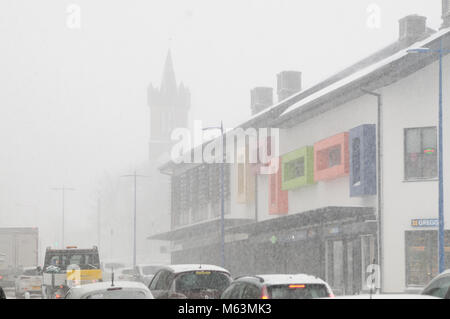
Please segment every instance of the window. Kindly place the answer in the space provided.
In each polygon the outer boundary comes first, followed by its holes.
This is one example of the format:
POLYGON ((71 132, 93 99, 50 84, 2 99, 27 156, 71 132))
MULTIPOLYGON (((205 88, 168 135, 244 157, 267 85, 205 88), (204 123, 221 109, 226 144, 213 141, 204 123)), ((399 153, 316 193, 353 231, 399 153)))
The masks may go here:
POLYGON ((251 284, 247 284, 246 286, 245 284, 245 288, 243 292, 242 299, 259 299, 261 295, 261 289, 256 286, 251 284))
POLYGON ((244 288, 245 288, 245 285, 242 283, 238 282, 236 283, 232 283, 223 293, 221 297, 221 299, 240 299, 241 296, 244 288))
POLYGON ((307 146, 302 148, 295 150, 282 156, 281 161, 281 167, 282 175, 281 173, 282 190, 290 190, 309 185, 314 184, 314 163, 313 146, 307 146))
POLYGON ((437 177, 437 138, 436 127, 428 127, 424 128, 415 128, 405 129, 405 180, 422 179, 428 179, 437 177))
POLYGON ((299 157, 301 158, 296 159, 285 164, 285 181, 289 181, 296 178, 305 176, 305 158, 303 157, 299 157))
POLYGON ((322 140, 314 144, 314 178, 316 182, 330 180, 349 175, 349 132, 344 132, 322 140))
MULTIPOLYGON (((406 258, 406 278, 407 286, 423 286, 429 283, 431 279, 435 277, 438 273, 438 232, 434 230, 421 231, 418 230, 414 231, 406 231, 405 234, 406 258)), ((446 267, 450 266, 450 231, 445 231, 445 263, 446 267)))

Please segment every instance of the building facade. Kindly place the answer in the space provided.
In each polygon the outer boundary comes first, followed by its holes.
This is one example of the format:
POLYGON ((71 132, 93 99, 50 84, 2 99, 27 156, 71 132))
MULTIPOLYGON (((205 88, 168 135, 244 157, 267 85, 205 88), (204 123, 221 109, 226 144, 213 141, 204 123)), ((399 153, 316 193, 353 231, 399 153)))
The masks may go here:
MULTIPOLYGON (((448 11, 444 0, 443 11, 444 22, 441 30, 435 31, 426 27, 426 18, 414 15, 400 19, 399 40, 319 84, 279 99, 278 103, 255 114, 238 128, 278 128, 279 170, 272 174, 261 174, 261 164, 237 163, 226 164, 227 180, 225 226, 225 265, 234 275, 278 273, 306 273, 319 276, 328 282, 338 294, 354 294, 368 289, 367 280, 373 268, 379 266, 380 289, 385 292, 402 292, 424 286, 437 272, 438 165, 437 158, 437 137, 439 90, 439 63, 437 54, 411 54, 409 49, 421 47, 439 49, 441 42, 444 49, 450 50, 450 31, 447 27, 448 11)), ((216 175, 210 173, 214 164, 177 164, 169 162, 161 167, 161 172, 172 177, 172 229, 152 237, 171 241, 172 263, 207 263, 220 264, 220 219, 214 206, 219 188, 216 175), (208 207, 204 214, 201 207, 208 207)), ((450 106, 450 58, 445 54, 443 61, 444 152, 450 145, 449 117, 446 111, 450 106)), ((444 193, 445 230, 449 228, 450 208, 450 174, 445 168, 447 154, 444 153, 444 193)), ((446 267, 450 269, 450 231, 445 232, 446 267)))

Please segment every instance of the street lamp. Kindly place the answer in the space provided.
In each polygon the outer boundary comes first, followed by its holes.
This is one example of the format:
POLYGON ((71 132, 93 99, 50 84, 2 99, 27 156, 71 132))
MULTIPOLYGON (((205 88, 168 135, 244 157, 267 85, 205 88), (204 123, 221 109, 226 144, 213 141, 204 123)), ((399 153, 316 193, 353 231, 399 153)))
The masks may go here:
POLYGON ((76 189, 66 187, 63 185, 62 187, 58 188, 52 188, 52 190, 59 191, 61 191, 62 195, 62 246, 61 246, 64 250, 65 240, 65 192, 68 191, 73 191, 76 189))
POLYGON ((439 181, 439 216, 438 255, 439 273, 441 273, 445 270, 444 235, 444 210, 443 179, 443 124, 442 126, 443 118, 443 108, 442 85, 443 84, 442 73, 443 57, 444 53, 450 53, 450 50, 444 50, 443 47, 442 39, 440 39, 440 49, 420 48, 407 50, 408 53, 439 53, 439 117, 438 140, 438 149, 439 163, 438 167, 439 181))
POLYGON ((222 152, 221 175, 221 263, 222 267, 225 267, 225 242, 224 219, 224 172, 225 158, 224 140, 225 142, 224 135, 223 123, 221 120, 221 124, 220 127, 211 127, 203 128, 203 131, 216 129, 221 131, 221 135, 223 140, 222 147, 223 148, 222 152))
POLYGON ((140 177, 149 177, 147 176, 141 175, 137 175, 136 171, 134 171, 134 174, 130 175, 124 175, 120 177, 133 177, 134 181, 134 205, 133 226, 133 268, 135 271, 136 267, 136 244, 137 240, 136 239, 136 234, 137 210, 137 178, 140 177))

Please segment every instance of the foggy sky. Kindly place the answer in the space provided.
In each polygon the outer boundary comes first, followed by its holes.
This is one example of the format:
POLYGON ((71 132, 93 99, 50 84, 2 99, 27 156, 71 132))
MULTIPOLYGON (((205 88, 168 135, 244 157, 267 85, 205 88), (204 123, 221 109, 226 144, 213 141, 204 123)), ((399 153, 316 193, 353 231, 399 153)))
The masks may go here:
MULTIPOLYGON (((77 233, 92 229, 96 207, 96 191, 103 176, 129 170, 148 157, 149 114, 146 102, 146 89, 150 82, 159 87, 167 49, 171 47, 177 81, 182 81, 190 88, 192 96, 191 120, 203 120, 206 125, 216 125, 223 119, 225 127, 232 127, 250 115, 250 89, 255 86, 275 86, 275 73, 288 69, 303 71, 303 86, 307 87, 397 39, 399 19, 408 14, 417 13, 428 17, 428 25, 436 29, 440 26, 441 1, 406 0, 396 1, 381 0, 377 1, 351 0, 344 1, 256 0, 217 1, 207 0, 132 1, 90 0, 69 1, 53 0, 1 0, 0 5, 0 146, 0 226, 39 226, 46 232, 59 222, 61 207, 60 194, 49 189, 65 184, 77 190, 67 195, 67 236, 74 241, 77 233), (81 29, 73 30, 66 27, 66 8, 71 2, 81 6, 81 29), (381 29, 367 28, 367 6, 374 2, 381 7, 381 29)), ((46 243, 55 239, 47 232, 46 243)))

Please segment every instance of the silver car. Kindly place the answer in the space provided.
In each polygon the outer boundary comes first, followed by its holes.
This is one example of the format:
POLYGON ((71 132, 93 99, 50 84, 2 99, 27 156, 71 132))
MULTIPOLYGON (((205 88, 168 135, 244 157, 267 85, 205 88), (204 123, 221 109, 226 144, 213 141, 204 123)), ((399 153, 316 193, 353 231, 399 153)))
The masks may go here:
POLYGON ((116 282, 105 282, 82 285, 71 288, 66 295, 64 299, 154 299, 149 289, 144 284, 137 282, 120 281, 116 282))
POLYGON ((18 276, 15 282, 15 294, 16 298, 24 298, 27 291, 30 295, 35 294, 42 295, 42 276, 39 269, 35 267, 28 267, 24 269, 22 274, 18 276))
POLYGON ((450 270, 447 270, 437 276, 432 280, 429 282, 427 286, 423 289, 421 293, 422 295, 426 295, 433 296, 446 299, 450 299, 450 270))

